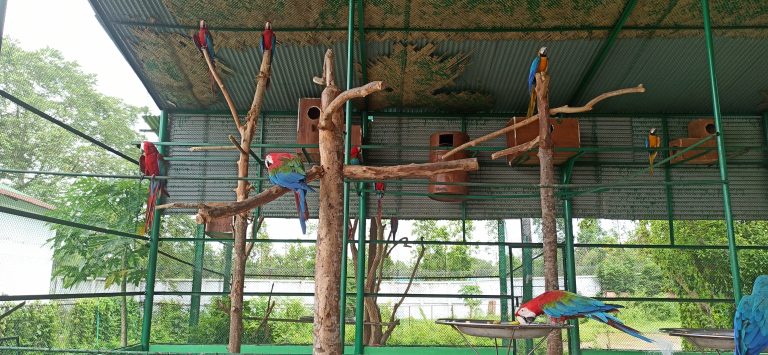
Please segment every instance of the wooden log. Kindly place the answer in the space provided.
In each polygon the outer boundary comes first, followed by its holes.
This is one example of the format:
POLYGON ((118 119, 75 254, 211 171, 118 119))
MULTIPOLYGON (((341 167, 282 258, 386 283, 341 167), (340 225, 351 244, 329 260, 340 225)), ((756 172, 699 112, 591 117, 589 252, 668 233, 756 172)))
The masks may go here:
MULTIPOLYGON (((245 242, 248 224, 247 218, 249 209, 235 215, 234 241, 233 245, 234 253, 232 284, 230 295, 230 329, 228 347, 229 353, 240 353, 243 327, 242 319, 243 307, 243 295, 246 258, 246 246, 245 242)), ((238 177, 243 178, 248 177, 250 145, 252 141, 266 88, 266 84, 270 74, 271 51, 267 50, 263 55, 256 89, 251 107, 246 117, 245 126, 237 126, 241 136, 238 163, 238 177)), ((247 200, 250 186, 249 182, 245 180, 238 180, 236 190, 237 202, 247 200)))
POLYGON ((220 77, 215 69, 210 57, 206 50, 202 50, 205 59, 210 72, 218 85, 224 97, 236 126, 240 131, 241 127, 241 123, 233 102, 228 91, 220 77))
MULTIPOLYGON (((538 155, 540 162, 540 186, 551 186, 555 185, 553 157, 554 152, 549 122, 549 103, 548 99, 549 75, 545 72, 536 75, 537 106, 539 110, 539 148, 538 155)), ((541 218, 543 238, 543 246, 545 290, 558 290, 557 235, 555 213, 555 202, 554 189, 541 187, 540 191, 541 199, 541 218)), ((548 355, 562 355, 562 335, 560 331, 551 332, 547 340, 547 347, 548 355)))
POLYGON ((479 170, 479 164, 476 158, 468 158, 459 160, 430 163, 400 165, 379 167, 375 166, 352 165, 344 166, 343 172, 344 178, 359 180, 388 180, 402 178, 428 178, 436 174, 453 172, 458 171, 475 171, 479 170))

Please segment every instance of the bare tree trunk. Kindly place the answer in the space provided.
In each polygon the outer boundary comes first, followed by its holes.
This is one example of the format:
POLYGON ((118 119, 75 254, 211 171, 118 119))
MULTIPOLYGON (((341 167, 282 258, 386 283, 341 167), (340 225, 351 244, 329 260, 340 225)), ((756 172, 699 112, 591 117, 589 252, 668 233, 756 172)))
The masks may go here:
MULTIPOLYGON (((540 186, 547 186, 540 189, 541 198, 543 246, 545 290, 558 290, 557 234, 555 212, 555 199, 554 192, 551 186, 555 185, 553 159, 553 144, 550 132, 548 90, 549 82, 549 77, 546 73, 536 74, 536 86, 539 121, 539 132, 540 144, 538 154, 540 162, 540 186)), ((560 330, 551 333, 547 340, 547 349, 548 355, 562 355, 562 336, 560 330)))
MULTIPOLYGON (((242 317, 243 307, 243 298, 246 257, 246 246, 245 242, 248 224, 247 219, 250 209, 235 216, 234 237, 234 249, 233 278, 230 296, 231 305, 230 312, 230 328, 228 348, 229 353, 240 353, 243 327, 242 317)), ((238 177, 243 178, 248 177, 249 163, 249 155, 250 147, 254 134, 270 71, 271 51, 265 51, 263 56, 253 101, 246 118, 246 125, 238 127, 241 136, 240 147, 240 156, 238 162, 238 177)), ((236 191, 237 201, 247 200, 250 186, 247 180, 238 180, 236 191)))

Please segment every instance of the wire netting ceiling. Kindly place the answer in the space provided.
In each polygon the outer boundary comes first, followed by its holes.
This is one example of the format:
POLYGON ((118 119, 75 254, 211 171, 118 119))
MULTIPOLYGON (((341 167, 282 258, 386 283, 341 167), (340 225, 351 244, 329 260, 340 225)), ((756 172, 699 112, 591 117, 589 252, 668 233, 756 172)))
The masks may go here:
MULTIPOLYGON (((649 90, 643 97, 619 98, 598 107, 600 113, 674 112, 697 113, 710 111, 706 58, 699 0, 622 2, 609 0, 577 1, 541 1, 384 0, 364 2, 365 56, 360 56, 359 32, 355 47, 357 82, 364 72, 370 80, 385 79, 394 92, 384 99, 372 99, 373 109, 486 112, 523 112, 526 101, 525 79, 531 57, 542 44, 550 47, 553 104, 580 103, 604 91, 643 83, 649 90), (586 76, 623 12, 629 15, 592 79, 586 76), (435 95, 432 100, 407 100, 419 95, 435 95)), ((126 1, 90 0, 98 15, 143 81, 161 109, 226 109, 222 98, 212 95, 203 61, 190 38, 202 17, 211 27, 220 61, 230 70, 223 75, 239 109, 247 109, 253 92, 253 85, 261 55, 258 49, 259 35, 265 20, 273 20, 280 43, 272 70, 273 85, 264 105, 270 111, 291 111, 298 97, 315 97, 320 90, 310 79, 321 72, 321 57, 327 47, 335 49, 338 80, 344 82, 346 50, 347 1, 284 1, 215 2, 178 0, 126 1)), ((765 102, 763 79, 768 73, 763 60, 768 49, 768 3, 760 1, 718 1, 712 1, 711 14, 716 31, 716 58, 723 111, 730 113, 756 113, 765 102)))

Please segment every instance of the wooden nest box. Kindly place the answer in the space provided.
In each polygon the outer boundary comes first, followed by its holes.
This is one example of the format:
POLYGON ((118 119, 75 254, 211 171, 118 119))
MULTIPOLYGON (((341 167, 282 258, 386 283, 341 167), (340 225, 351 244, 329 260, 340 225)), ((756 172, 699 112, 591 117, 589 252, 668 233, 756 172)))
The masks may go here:
MULTIPOLYGON (((552 139, 555 150, 553 156, 553 165, 561 165, 578 152, 576 150, 568 151, 557 151, 557 148, 580 148, 580 128, 578 119, 574 118, 561 118, 563 119, 550 118, 549 120, 552 131, 552 139)), ((539 136, 539 123, 535 122, 519 128, 506 134, 507 147, 517 146, 531 141, 539 136)), ((539 165, 539 161, 536 150, 515 155, 508 156, 507 160, 510 165, 539 165)), ((517 117, 508 122, 507 126, 520 122, 526 119, 517 117)))
MULTIPOLYGON (((321 98, 300 98, 298 106, 297 139, 297 144, 319 144, 319 133, 318 126, 321 113, 321 98)), ((361 145, 361 129, 360 125, 352 125, 352 145, 361 145)), ((320 154, 318 148, 305 148, 306 151, 313 163, 320 163, 320 154)), ((301 148, 297 148, 296 152, 303 160, 307 159, 301 148)))
MULTIPOLYGON (((670 156, 677 153, 676 148, 683 149, 696 143, 710 135, 715 134, 716 130, 713 118, 703 118, 690 121, 688 125, 688 137, 682 138, 678 138, 670 140, 670 156)), ((713 164, 718 161, 718 153, 716 149, 711 149, 717 147, 717 143, 715 139, 710 139, 697 147, 706 148, 709 150, 701 150, 694 148, 672 159, 672 163, 700 164, 705 165, 713 164)))
MULTIPOLYGON (((468 195, 468 186, 464 185, 444 185, 439 183, 463 183, 469 181, 469 173, 465 171, 459 171, 450 173, 436 174, 429 178, 431 184, 428 185, 428 190, 430 194, 437 195, 442 195, 446 196, 429 196, 434 200, 446 202, 463 202, 462 195, 468 195)), ((436 132, 430 136, 430 145, 429 162, 439 162, 441 156, 452 149, 461 145, 469 141, 469 137, 466 133, 457 131, 450 131, 446 132, 436 132)), ((460 151, 445 160, 449 161, 463 159, 467 158, 467 151, 460 151)))
POLYGON ((214 219, 206 224, 205 229, 205 233, 209 236, 213 238, 232 238, 233 234, 233 217, 225 217, 223 218, 218 218, 214 219))

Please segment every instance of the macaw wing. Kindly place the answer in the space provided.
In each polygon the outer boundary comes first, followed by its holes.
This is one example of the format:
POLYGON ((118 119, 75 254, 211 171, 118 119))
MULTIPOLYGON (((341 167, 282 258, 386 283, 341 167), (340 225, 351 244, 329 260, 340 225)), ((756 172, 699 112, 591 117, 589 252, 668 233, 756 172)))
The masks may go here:
POLYGON ((271 50, 274 51, 276 46, 276 37, 273 32, 271 39, 271 50))
POLYGON ((262 52, 263 53, 265 49, 264 45, 265 43, 264 36, 263 32, 260 37, 260 43, 259 47, 262 52))
POLYGON ((537 56, 532 62, 529 70, 528 83, 528 92, 530 93, 532 89, 533 85, 535 81, 535 75, 537 71, 540 61, 540 57, 537 56))
POLYGON ((543 305, 542 308, 545 314, 552 318, 571 317, 577 317, 598 312, 607 312, 618 308, 614 305, 609 305, 597 300, 575 294, 567 293, 561 299, 543 305))
POLYGON ((139 158, 139 164, 140 172, 145 175, 147 174, 146 169, 146 164, 145 159, 146 159, 144 154, 140 154, 142 155, 139 158))
POLYGON ((277 173, 273 175, 270 175, 270 181, 284 187, 294 190, 303 190, 307 189, 304 175, 294 172, 286 172, 284 173, 277 173))
POLYGON ((195 33, 192 37, 194 43, 197 49, 200 50, 202 46, 202 44, 200 41, 198 33, 195 33))
POLYGON ((207 47, 212 60, 215 58, 214 43, 213 39, 209 31, 207 29, 205 32, 205 38, 207 47))
POLYGON ((645 146, 646 148, 650 148, 650 141, 649 137, 646 137, 645 142, 645 146))
POLYGON ((307 174, 306 173, 303 164, 302 160, 297 156, 292 156, 294 157, 290 158, 283 159, 283 166, 290 168, 291 171, 298 173, 302 175, 302 177, 307 174))
POLYGON ((734 319, 734 332, 736 347, 735 352, 739 355, 748 355, 757 354, 768 345, 768 300, 764 299, 757 299, 755 295, 751 295, 743 298, 738 307, 734 319))

